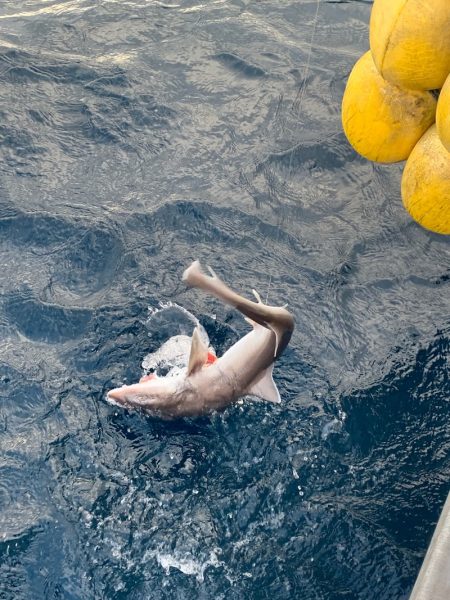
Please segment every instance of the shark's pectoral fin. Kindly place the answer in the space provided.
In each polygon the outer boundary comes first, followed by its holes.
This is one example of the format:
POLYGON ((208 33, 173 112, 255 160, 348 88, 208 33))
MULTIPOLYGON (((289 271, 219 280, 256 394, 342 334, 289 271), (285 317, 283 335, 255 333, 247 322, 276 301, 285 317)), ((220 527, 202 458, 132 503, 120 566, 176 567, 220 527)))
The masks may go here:
POLYGON ((187 373, 188 376, 202 368, 208 360, 208 348, 202 340, 200 333, 197 327, 193 330, 192 340, 187 373))
POLYGON ((253 395, 270 402, 277 403, 281 402, 280 394, 272 378, 273 367, 270 366, 260 374, 258 378, 254 380, 250 387, 246 390, 246 394, 253 395))

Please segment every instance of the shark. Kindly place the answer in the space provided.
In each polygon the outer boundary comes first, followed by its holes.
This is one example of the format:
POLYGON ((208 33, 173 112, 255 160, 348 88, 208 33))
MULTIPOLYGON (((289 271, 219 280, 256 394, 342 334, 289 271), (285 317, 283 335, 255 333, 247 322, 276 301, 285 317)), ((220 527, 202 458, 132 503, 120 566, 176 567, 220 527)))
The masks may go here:
POLYGON ((288 345, 294 330, 294 318, 285 305, 281 307, 264 304, 256 291, 252 290, 256 301, 249 300, 228 287, 212 269, 208 267, 209 274, 205 273, 198 259, 183 272, 182 279, 188 287, 200 289, 241 312, 253 329, 234 344, 220 357, 215 356, 203 341, 198 326, 193 331, 187 370, 174 377, 160 377, 153 373, 142 377, 138 383, 127 385, 110 390, 107 394, 108 402, 130 409, 140 409, 149 414, 166 419, 200 416, 224 409, 244 396, 249 396, 275 403, 281 403, 280 394, 273 380, 273 367, 288 345))

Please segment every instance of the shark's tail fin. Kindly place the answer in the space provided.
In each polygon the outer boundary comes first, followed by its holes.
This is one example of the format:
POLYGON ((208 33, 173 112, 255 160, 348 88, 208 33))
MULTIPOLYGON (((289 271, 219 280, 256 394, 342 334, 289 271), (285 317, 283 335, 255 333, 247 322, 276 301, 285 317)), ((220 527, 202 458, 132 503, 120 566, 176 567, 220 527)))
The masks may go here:
POLYGON ((251 301, 238 294, 232 290, 210 269, 211 275, 209 276, 203 273, 199 261, 195 261, 184 271, 182 279, 189 287, 196 287, 212 294, 217 298, 234 307, 250 319, 274 331, 276 338, 275 358, 279 357, 288 344, 294 329, 294 320, 292 315, 286 308, 282 307, 267 306, 260 301, 256 302, 251 301))

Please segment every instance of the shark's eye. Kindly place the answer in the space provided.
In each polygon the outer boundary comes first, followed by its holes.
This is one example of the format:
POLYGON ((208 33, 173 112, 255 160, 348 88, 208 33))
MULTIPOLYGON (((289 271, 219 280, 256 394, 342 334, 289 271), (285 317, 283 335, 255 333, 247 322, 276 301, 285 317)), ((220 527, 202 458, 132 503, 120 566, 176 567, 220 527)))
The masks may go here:
POLYGON ((153 372, 143 376, 139 381, 139 383, 142 383, 153 380, 158 378, 158 377, 155 372, 154 374, 153 372))

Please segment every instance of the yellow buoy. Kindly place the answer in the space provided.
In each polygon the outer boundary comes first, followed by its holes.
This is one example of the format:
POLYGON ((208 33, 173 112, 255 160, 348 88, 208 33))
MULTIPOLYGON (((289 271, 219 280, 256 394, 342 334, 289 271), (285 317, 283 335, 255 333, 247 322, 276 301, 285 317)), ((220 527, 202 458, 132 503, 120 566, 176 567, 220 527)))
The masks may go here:
POLYGON ((349 77, 342 102, 342 123, 347 138, 356 151, 369 160, 384 162, 396 162, 406 159, 418 140, 435 120, 436 101, 430 92, 405 90, 391 84, 383 79, 377 71, 370 52, 366 52, 356 63, 349 77))
POLYGON ((403 172, 401 190, 403 202, 406 209, 417 222, 424 227, 438 233, 445 234, 450 234, 450 154, 441 143, 434 124, 423 136, 411 152, 403 172))
POLYGON ((442 143, 446 149, 450 152, 450 76, 448 76, 440 93, 437 105, 436 122, 438 134, 442 143))
POLYGON ((383 77, 392 83, 405 88, 427 90, 441 88, 450 70, 450 0, 374 0, 370 22, 370 46, 376 66, 383 77))

